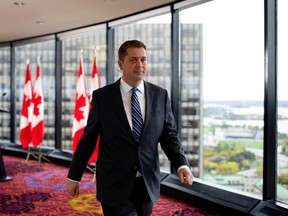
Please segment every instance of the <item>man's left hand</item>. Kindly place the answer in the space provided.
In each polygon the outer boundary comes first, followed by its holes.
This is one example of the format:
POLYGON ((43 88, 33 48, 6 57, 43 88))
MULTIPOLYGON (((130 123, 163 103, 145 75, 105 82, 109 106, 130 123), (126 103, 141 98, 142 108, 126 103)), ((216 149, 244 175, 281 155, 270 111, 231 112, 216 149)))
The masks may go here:
POLYGON ((178 171, 178 175, 181 183, 185 184, 186 185, 192 185, 194 179, 193 175, 191 171, 188 167, 182 167, 184 168, 180 168, 178 171))

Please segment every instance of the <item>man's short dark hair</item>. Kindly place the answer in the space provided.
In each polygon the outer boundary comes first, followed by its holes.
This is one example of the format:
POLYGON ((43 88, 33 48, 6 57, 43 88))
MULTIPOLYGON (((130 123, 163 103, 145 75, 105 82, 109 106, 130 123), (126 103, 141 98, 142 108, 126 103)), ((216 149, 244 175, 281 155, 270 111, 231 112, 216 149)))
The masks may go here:
POLYGON ((138 48, 144 48, 146 51, 146 46, 143 42, 136 40, 129 40, 127 41, 126 41, 119 47, 118 52, 118 56, 119 60, 123 61, 125 57, 127 54, 127 49, 132 47, 135 48, 135 47, 138 48))

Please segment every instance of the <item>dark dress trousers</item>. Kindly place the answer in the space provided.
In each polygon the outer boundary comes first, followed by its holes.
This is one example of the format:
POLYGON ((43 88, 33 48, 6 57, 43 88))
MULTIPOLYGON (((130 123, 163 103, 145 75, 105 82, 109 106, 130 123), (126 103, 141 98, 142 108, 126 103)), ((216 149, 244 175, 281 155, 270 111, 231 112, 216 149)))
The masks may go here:
MULTIPOLYGON (((8 176, 6 176, 6 172, 4 162, 2 156, 1 147, 0 149, 0 182, 12 180, 12 178, 8 176)), ((5 109, 0 108, 0 113, 9 113, 11 112, 5 109)), ((2 96, 5 96, 6 94, 7 93, 3 93, 2 96)))
POLYGON ((0 148, 0 182, 10 180, 10 179, 11 178, 6 176, 6 172, 3 159, 2 157, 2 153, 0 148))
POLYGON ((176 170, 182 165, 189 165, 179 139, 175 121, 172 113, 167 91, 164 89, 155 85, 144 81, 146 104, 146 109, 145 120, 140 141, 137 143, 134 139, 124 108, 120 88, 120 79, 114 83, 93 91, 92 109, 89 114, 87 125, 85 128, 84 133, 73 156, 68 175, 69 179, 80 181, 88 161, 94 150, 98 135, 100 135, 99 154, 96 166, 97 199, 102 203, 112 206, 117 207, 123 204, 129 199, 136 177, 136 172, 141 171, 147 190, 152 202, 155 203, 160 195, 160 170, 158 150, 158 143, 160 143, 161 147, 176 170))

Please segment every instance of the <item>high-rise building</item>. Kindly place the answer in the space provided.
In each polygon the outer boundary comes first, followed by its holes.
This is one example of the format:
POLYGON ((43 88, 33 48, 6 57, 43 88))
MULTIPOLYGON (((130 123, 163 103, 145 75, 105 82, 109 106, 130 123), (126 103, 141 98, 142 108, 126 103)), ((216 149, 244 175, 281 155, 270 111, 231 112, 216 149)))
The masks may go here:
MULTIPOLYGON (((19 128, 26 63, 29 58, 33 85, 35 79, 37 56, 40 55, 41 59, 41 72, 43 85, 44 103, 45 136, 42 146, 54 148, 55 144, 55 95, 61 94, 61 142, 62 150, 67 151, 71 151, 72 147, 72 125, 76 92, 75 88, 79 66, 80 54, 80 50, 83 50, 83 62, 86 79, 86 87, 88 92, 90 86, 90 82, 93 60, 94 50, 96 47, 97 59, 97 63, 99 70, 101 86, 106 85, 106 35, 104 30, 96 33, 74 37, 70 37, 62 40, 62 61, 61 92, 56 92, 55 55, 55 41, 53 40, 32 43, 16 46, 15 52, 16 56, 15 75, 19 78, 15 80, 16 120, 16 143, 19 143, 19 128)), ((185 150, 187 154, 195 176, 200 176, 201 152, 201 122, 202 104, 201 81, 202 73, 201 68, 201 40, 202 34, 201 25, 183 24, 181 27, 182 31, 181 44, 181 67, 177 73, 181 74, 180 78, 181 86, 179 90, 179 98, 180 116, 177 120, 182 142, 185 150)), ((147 46, 147 51, 149 66, 147 77, 145 79, 166 89, 171 95, 172 70, 171 61, 172 57, 171 50, 171 24, 137 23, 133 23, 116 29, 115 34, 115 59, 117 59, 117 49, 120 44, 126 40, 131 39, 138 39, 144 42, 147 46)), ((3 108, 9 109, 10 101, 10 48, 1 48, 2 56, 3 60, 1 65, 2 83, 2 92, 8 92, 8 95, 2 96, 3 108)), ((9 115, 2 115, 1 140, 9 140, 10 130, 10 126, 9 115)), ((161 170, 170 172, 170 163, 159 146, 161 165, 161 170)), ((116 61, 114 74, 115 80, 122 76, 116 61)))

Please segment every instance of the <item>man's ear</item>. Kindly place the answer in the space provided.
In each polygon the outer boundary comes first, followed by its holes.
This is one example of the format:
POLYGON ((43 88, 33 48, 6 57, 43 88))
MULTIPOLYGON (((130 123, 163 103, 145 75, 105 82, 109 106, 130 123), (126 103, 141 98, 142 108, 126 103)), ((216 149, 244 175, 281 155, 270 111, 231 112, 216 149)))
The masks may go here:
POLYGON ((118 65, 121 71, 123 69, 123 65, 122 61, 118 60, 118 65))

